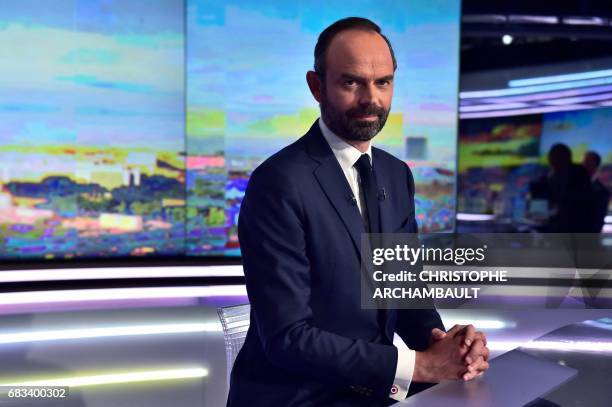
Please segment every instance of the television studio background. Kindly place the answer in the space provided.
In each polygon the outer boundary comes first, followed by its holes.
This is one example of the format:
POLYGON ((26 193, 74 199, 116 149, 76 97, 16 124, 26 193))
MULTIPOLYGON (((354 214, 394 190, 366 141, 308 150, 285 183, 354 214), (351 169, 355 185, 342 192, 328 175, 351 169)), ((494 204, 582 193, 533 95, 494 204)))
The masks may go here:
MULTIPOLYGON (((4 0, 0 6, 0 322, 0 385, 61 383, 70 387, 70 397, 59 406, 220 406, 226 404, 228 363, 223 330, 216 308, 247 303, 236 228, 241 201, 252 170, 270 155, 303 135, 318 115, 318 108, 305 83, 318 33, 333 21, 353 14, 377 21, 394 46, 398 63, 392 111, 386 125, 373 143, 405 161, 415 173, 417 220, 422 232, 529 233, 540 230, 544 208, 530 185, 548 173, 547 151, 557 142, 569 146, 574 164, 581 165, 586 151, 595 151, 602 157, 597 177, 609 192, 612 188, 612 12, 603 2, 585 0, 547 4, 535 2, 434 0, 333 1, 131 0, 4 0)), ((493 358, 517 348, 566 352, 565 361, 579 370, 578 377, 545 396, 553 405, 608 405, 605 391, 583 391, 610 386, 612 338, 563 348, 564 340, 533 341, 556 330, 588 325, 611 332, 612 311, 573 305, 561 309, 440 310, 446 326, 467 322, 486 332, 493 358)), ((612 209, 610 205, 601 232, 608 247, 612 245, 612 209)), ((525 290, 541 282, 524 280, 525 290)))

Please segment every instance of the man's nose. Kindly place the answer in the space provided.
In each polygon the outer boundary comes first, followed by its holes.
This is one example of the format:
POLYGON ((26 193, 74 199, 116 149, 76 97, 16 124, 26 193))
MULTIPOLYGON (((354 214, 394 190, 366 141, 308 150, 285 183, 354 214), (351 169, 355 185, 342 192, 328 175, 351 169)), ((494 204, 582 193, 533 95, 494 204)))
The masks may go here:
POLYGON ((377 100, 377 90, 374 84, 367 84, 361 88, 361 91, 359 97, 359 103, 362 105, 369 105, 374 104, 377 100))

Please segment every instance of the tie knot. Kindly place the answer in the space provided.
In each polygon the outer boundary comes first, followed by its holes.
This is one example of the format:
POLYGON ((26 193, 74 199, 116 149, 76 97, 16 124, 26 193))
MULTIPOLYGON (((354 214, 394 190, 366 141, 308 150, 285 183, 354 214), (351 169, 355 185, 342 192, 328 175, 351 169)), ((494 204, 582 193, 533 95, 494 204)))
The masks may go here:
POLYGON ((361 175, 362 174, 366 174, 364 173, 369 172, 373 169, 372 168, 368 154, 362 154, 355 164, 355 166, 361 175))

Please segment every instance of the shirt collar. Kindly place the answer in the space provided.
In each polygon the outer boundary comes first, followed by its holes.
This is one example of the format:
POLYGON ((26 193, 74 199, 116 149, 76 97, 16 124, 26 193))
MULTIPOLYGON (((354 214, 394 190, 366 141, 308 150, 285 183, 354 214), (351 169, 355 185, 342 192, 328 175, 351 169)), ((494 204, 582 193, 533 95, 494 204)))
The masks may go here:
MULTIPOLYGON (((322 118, 319 118, 318 122, 322 133, 343 170, 347 170, 353 167, 354 165, 363 153, 339 137, 328 128, 322 118)), ((367 151, 364 153, 368 155, 371 164, 372 162, 372 150, 371 143, 369 143, 367 151)))

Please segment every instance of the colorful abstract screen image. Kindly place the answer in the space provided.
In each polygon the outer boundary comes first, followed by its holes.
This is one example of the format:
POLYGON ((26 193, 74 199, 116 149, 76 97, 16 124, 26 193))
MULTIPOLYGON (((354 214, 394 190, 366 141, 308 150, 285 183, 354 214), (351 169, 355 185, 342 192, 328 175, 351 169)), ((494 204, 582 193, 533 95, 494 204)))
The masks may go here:
POLYGON ((55 0, 46 2, 13 0, 1 2, 0 11, 0 183, 0 256, 4 258, 56 258, 122 256, 153 254, 166 255, 184 253, 185 172, 184 109, 184 10, 182 3, 172 0, 143 1, 139 0, 55 0))
POLYGON ((0 10, 0 259, 56 259, 161 256, 236 256, 240 254, 236 231, 240 205, 251 171, 266 158, 303 135, 318 116, 318 106, 308 91, 304 74, 313 66, 313 51, 319 32, 338 18, 361 15, 377 22, 393 43, 398 62, 392 111, 383 131, 374 143, 405 161, 413 170, 417 187, 417 218, 422 231, 452 230, 454 221, 460 1, 456 0, 363 1, 330 1, 90 0, 6 0, 0 10))
POLYGON ((542 115, 531 115, 471 120, 462 120, 460 125, 459 140, 459 155, 458 170, 459 174, 458 197, 458 211, 465 213, 486 213, 505 214, 512 211, 514 207, 520 204, 513 199, 525 196, 535 171, 540 169, 540 142, 542 131, 542 115))
POLYGON ((379 24, 394 45, 398 66, 396 74, 393 107, 385 128, 374 140, 374 145, 384 149, 407 162, 413 170, 417 187, 417 218, 422 231, 452 230, 454 218, 459 28, 460 12, 459 1, 311 1, 282 2, 190 0, 187 12, 187 160, 186 171, 187 192, 187 249, 190 254, 239 254, 236 227, 240 205, 251 171, 268 157, 304 134, 319 115, 319 110, 306 85, 305 74, 313 66, 313 52, 319 32, 336 20, 351 15, 370 18, 379 24))

